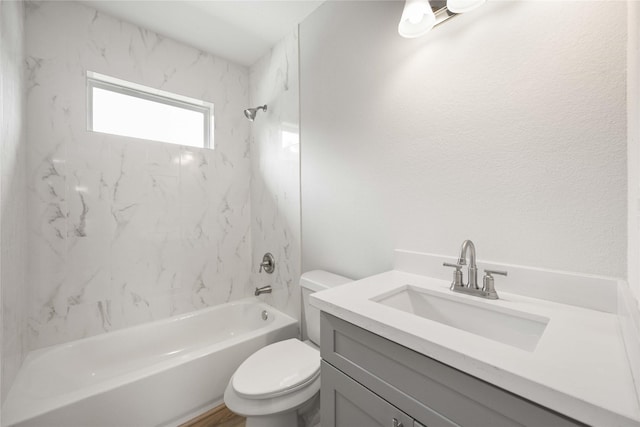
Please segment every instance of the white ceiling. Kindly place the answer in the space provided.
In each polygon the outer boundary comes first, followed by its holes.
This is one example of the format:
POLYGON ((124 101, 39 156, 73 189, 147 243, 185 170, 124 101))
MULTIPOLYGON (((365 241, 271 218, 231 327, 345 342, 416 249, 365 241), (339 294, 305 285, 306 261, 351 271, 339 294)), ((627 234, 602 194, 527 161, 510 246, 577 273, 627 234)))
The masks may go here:
POLYGON ((293 30, 295 26, 320 5, 324 0, 293 0, 285 1, 263 0, 172 0, 168 1, 148 0, 79 0, 80 2, 113 16, 237 63, 247 66, 252 65, 274 45, 293 30))

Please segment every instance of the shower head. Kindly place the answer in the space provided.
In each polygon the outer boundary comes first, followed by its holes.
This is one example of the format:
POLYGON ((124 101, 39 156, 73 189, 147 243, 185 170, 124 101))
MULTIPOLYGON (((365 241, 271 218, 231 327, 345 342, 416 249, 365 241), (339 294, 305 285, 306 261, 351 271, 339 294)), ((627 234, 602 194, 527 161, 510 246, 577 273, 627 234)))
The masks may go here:
POLYGON ((262 110, 266 112, 267 110, 267 104, 260 106, 259 107, 246 109, 244 110, 244 114, 248 120, 253 122, 255 119, 258 110, 262 109, 262 110))

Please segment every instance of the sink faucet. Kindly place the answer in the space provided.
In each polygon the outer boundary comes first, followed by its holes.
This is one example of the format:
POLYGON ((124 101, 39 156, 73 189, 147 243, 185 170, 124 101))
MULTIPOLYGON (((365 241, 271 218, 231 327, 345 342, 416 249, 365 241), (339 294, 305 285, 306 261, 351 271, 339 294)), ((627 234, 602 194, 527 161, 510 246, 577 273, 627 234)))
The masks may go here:
POLYGON ((458 265, 467 265, 466 259, 467 257, 467 253, 469 253, 468 278, 468 282, 463 286, 473 289, 478 289, 477 279, 477 275, 476 254, 475 246, 471 240, 465 240, 462 244, 460 254, 458 261, 458 265))
POLYGON ((455 268, 453 279, 450 289, 455 292, 464 293, 489 299, 497 299, 499 298, 494 286, 494 274, 506 276, 508 272, 493 270, 485 270, 485 275, 483 279, 483 285, 481 289, 477 282, 477 271, 475 246, 471 240, 465 240, 462 245, 457 264, 443 263, 444 266, 455 268), (468 272, 468 277, 467 284, 463 282, 462 266, 467 265, 467 256, 469 257, 468 272))

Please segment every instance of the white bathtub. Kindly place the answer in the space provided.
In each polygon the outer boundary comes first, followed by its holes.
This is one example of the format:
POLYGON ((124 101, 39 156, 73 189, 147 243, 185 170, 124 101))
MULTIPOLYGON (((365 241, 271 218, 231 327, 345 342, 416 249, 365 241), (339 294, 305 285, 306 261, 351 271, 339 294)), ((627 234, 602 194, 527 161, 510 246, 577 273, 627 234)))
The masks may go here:
POLYGON ((225 387, 233 373, 243 360, 258 349, 270 343, 298 336, 298 321, 253 298, 249 298, 187 314, 31 352, 27 357, 2 408, 2 426, 81 427, 136 427, 176 425, 188 417, 221 403, 225 387), (265 309, 268 314, 267 320, 262 319, 265 309))

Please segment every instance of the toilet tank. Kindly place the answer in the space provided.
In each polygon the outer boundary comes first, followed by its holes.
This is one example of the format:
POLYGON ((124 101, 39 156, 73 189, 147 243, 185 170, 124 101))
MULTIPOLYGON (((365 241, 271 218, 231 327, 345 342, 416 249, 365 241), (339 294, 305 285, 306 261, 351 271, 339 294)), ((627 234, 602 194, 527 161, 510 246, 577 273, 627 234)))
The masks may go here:
POLYGON ((320 311, 316 308, 310 305, 309 297, 311 293, 316 292, 345 284, 352 281, 351 279, 321 270, 312 270, 301 275, 300 284, 302 295, 302 306, 304 321, 303 330, 306 330, 306 336, 302 337, 309 339, 314 343, 319 346, 320 340, 320 311))

